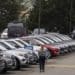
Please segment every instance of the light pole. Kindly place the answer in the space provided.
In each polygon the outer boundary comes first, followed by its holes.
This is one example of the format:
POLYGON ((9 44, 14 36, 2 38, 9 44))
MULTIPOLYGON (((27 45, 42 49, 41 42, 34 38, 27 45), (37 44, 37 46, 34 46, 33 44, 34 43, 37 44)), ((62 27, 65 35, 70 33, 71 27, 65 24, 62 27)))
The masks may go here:
MULTIPOLYGON (((38 34, 40 34, 40 30, 41 22, 41 16, 42 6, 41 8, 42 1, 40 0, 38 0, 39 2, 38 6, 39 4, 38 8, 39 6, 39 10, 38 21, 38 34)), ((46 2, 48 2, 48 0, 43 0, 46 2)))
POLYGON ((71 32, 72 26, 72 17, 71 19, 72 15, 72 0, 70 0, 70 6, 69 17, 69 34, 71 32))
POLYGON ((41 0, 37 0, 39 1, 39 10, 38 21, 38 34, 40 34, 40 30, 41 20, 41 0))
POLYGON ((25 17, 25 31, 27 35, 28 33, 28 28, 27 23, 28 25, 27 21, 29 17, 29 14, 26 14, 25 17))

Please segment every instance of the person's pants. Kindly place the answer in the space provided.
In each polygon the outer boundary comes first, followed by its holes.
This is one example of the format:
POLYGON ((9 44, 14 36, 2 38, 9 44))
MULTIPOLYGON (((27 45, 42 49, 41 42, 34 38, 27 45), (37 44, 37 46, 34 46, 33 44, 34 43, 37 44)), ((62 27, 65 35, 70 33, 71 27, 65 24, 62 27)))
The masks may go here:
POLYGON ((45 67, 45 63, 39 63, 40 67, 40 71, 43 71, 44 73, 45 67))

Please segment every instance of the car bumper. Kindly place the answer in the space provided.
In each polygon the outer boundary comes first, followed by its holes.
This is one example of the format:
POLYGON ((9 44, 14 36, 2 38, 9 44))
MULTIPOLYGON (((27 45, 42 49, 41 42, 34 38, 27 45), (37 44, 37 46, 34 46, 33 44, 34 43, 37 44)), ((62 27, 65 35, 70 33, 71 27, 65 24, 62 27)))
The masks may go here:
POLYGON ((28 59, 21 59, 20 62, 20 66, 23 66, 28 64, 28 59))
POLYGON ((68 48, 61 48, 60 50, 60 54, 62 54, 68 52, 68 48))
POLYGON ((34 56, 30 56, 29 58, 29 62, 27 63, 32 64, 36 61, 35 60, 34 56))
POLYGON ((55 56, 59 55, 61 53, 57 51, 53 51, 52 55, 55 56))

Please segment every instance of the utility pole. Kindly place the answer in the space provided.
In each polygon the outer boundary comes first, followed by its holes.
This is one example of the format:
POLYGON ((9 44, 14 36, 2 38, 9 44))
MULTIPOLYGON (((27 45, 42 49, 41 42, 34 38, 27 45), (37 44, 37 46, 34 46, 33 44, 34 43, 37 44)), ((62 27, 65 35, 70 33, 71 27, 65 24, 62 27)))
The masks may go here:
POLYGON ((38 21, 38 34, 40 34, 40 30, 41 20, 41 0, 37 0, 39 1, 39 10, 38 21))
POLYGON ((72 0, 70 0, 70 6, 69 17, 69 34, 71 32, 72 26, 72 0))

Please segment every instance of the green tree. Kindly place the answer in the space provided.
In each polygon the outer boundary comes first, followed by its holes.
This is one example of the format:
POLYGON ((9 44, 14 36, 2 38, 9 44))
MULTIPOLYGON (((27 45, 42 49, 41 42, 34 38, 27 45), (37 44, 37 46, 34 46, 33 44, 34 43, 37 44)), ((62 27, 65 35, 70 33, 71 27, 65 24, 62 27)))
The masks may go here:
POLYGON ((29 26, 31 29, 35 29, 33 28, 38 27, 38 23, 39 11, 39 1, 41 1, 41 7, 40 5, 41 8, 40 13, 41 11, 40 18, 40 25, 41 23, 40 27, 45 27, 47 30, 52 31, 53 31, 53 30, 56 26, 58 30, 62 33, 69 33, 70 30, 71 32, 73 28, 75 23, 75 4, 74 6, 75 1, 73 0, 36 0, 36 3, 35 3, 33 11, 31 11, 31 13, 29 22, 29 26), (63 30, 64 28, 64 32, 63 30))
POLYGON ((7 26, 7 23, 14 20, 17 20, 18 18, 19 11, 17 10, 19 10, 19 6, 15 0, 0 0, 0 31, 7 26))

